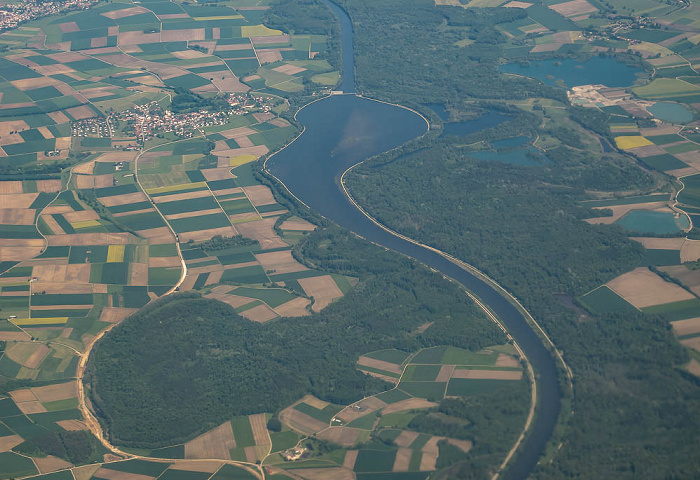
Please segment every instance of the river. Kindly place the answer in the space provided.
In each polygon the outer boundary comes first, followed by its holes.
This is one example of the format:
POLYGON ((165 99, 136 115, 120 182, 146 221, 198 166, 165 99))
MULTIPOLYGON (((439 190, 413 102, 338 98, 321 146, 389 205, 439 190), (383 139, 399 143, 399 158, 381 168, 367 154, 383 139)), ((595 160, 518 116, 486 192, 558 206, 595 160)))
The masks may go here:
POLYGON ((394 148, 425 133, 429 127, 424 118, 411 110, 375 101, 354 95, 354 74, 353 30, 351 20, 343 10, 328 0, 322 0, 339 19, 342 31, 342 73, 341 89, 345 95, 333 95, 311 103, 299 111, 296 118, 306 129, 293 143, 267 160, 266 168, 287 186, 290 191, 312 209, 329 219, 371 241, 402 254, 412 257, 458 281, 490 307, 515 339, 537 372, 538 412, 530 429, 530 434, 521 446, 503 478, 510 480, 527 478, 539 460, 552 433, 560 411, 561 399, 554 359, 519 311, 488 284, 434 251, 400 238, 379 227, 354 206, 342 189, 340 178, 345 170, 367 158, 394 148))

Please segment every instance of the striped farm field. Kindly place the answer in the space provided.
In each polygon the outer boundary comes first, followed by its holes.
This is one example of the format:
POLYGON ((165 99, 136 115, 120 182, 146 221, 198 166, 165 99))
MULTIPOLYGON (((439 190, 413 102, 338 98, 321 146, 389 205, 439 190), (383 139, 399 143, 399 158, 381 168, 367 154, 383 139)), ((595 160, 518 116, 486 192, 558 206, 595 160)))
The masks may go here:
POLYGON ((108 250, 107 259, 107 263, 112 263, 123 262, 124 260, 125 249, 125 245, 110 245, 108 250))
POLYGON ((206 188, 206 182, 192 182, 190 183, 180 184, 146 189, 146 193, 150 195, 155 195, 186 190, 191 190, 203 188, 206 188))

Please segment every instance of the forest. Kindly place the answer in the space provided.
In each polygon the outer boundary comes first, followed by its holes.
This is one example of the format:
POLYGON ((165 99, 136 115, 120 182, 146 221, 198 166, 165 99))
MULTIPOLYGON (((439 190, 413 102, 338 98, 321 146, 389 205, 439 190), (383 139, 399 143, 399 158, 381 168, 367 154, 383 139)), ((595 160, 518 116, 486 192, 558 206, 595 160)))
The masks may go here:
MULTIPOLYGON (((362 353, 391 347, 413 352, 421 347, 447 344, 474 350, 506 341, 504 335, 471 301, 458 286, 412 261, 385 251, 335 227, 329 227, 308 236, 297 251, 310 262, 332 272, 351 274, 361 279, 359 285, 319 314, 258 324, 239 317, 230 306, 192 294, 181 294, 145 307, 101 340, 90 357, 86 377, 91 386, 91 398, 105 419, 111 440, 120 445, 151 448, 182 442, 236 415, 279 411, 308 392, 333 403, 347 404, 391 387, 385 382, 355 371, 355 362, 362 353), (413 332, 428 319, 436 322, 421 334, 413 332)), ((528 394, 525 390, 522 401, 527 404, 528 394)))

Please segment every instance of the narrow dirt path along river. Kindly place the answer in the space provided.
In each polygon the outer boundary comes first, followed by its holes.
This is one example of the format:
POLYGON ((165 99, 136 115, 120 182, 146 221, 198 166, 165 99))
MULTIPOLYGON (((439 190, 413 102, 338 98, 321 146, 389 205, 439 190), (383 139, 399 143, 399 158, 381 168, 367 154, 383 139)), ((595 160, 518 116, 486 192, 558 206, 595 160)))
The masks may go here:
POLYGON ((504 291, 491 281, 469 267, 436 250, 394 233, 375 222, 350 197, 341 179, 344 172, 371 156, 390 150, 424 134, 428 127, 426 120, 414 111, 354 95, 354 67, 353 34, 351 20, 345 12, 329 0, 323 0, 339 19, 342 32, 342 50, 343 76, 340 88, 343 92, 311 103, 298 112, 296 118, 305 128, 304 132, 289 146, 273 156, 266 163, 266 170, 284 183, 290 192, 312 209, 342 226, 375 243, 416 259, 462 284, 480 300, 498 319, 519 346, 536 372, 537 412, 529 428, 529 434, 518 447, 504 479, 526 479, 539 460, 553 432, 561 406, 561 394, 557 380, 555 360, 547 347, 533 329, 540 329, 526 320, 522 308, 516 308, 514 299, 508 300, 504 291))

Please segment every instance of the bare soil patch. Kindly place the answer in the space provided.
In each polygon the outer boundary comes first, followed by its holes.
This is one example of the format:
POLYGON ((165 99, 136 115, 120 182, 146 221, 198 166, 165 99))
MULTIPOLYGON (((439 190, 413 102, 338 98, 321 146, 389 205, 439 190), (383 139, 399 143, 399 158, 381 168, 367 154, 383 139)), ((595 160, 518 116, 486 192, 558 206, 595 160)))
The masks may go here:
POLYGON ((119 195, 108 197, 104 197, 100 198, 100 203, 107 207, 119 206, 124 205, 141 202, 148 201, 148 198, 141 192, 135 192, 129 194, 119 195))
POLYGON ((631 237, 631 239, 636 241, 642 244, 645 248, 650 249, 658 249, 679 250, 682 246, 686 239, 682 237, 668 238, 639 237, 631 237))
POLYGON ((309 269, 295 260, 290 250, 284 250, 286 251, 271 252, 267 253, 257 254, 255 256, 262 266, 267 271, 274 271, 274 274, 280 274, 304 271, 309 269))
POLYGON ((0 437, 0 452, 6 452, 10 450, 16 446, 24 442, 24 439, 18 435, 11 435, 9 436, 0 437))
POLYGON ((214 214, 223 212, 219 207, 211 209, 201 210, 190 212, 185 212, 176 214, 166 215, 166 218, 170 220, 182 219, 214 214))
POLYGON ((240 315, 252 321, 263 323, 278 317, 277 314, 270 307, 265 304, 263 304, 240 313, 240 315))
POLYGON ((329 427, 328 424, 315 419, 290 407, 279 413, 279 420, 293 430, 306 435, 314 434, 329 427))
POLYGON ((157 197, 153 197, 153 201, 157 204, 192 199, 206 197, 211 196, 211 192, 208 190, 201 190, 199 191, 190 192, 182 193, 175 193, 170 195, 166 195, 157 197))
POLYGON ((381 411, 382 415, 386 415, 397 412, 418 409, 422 409, 431 408, 437 406, 438 404, 424 399, 416 398, 410 398, 390 405, 386 407, 381 411))
POLYGON ((334 300, 343 296, 344 295, 330 275, 323 275, 323 276, 300 279, 298 281, 308 296, 313 297, 314 300, 313 311, 320 311, 334 300))
POLYGON ((46 357, 51 350, 45 344, 41 344, 37 349, 29 358, 23 365, 28 368, 33 369, 37 368, 46 357))
POLYGON ((24 332, 20 331, 0 331, 0 341, 27 341, 31 339, 29 335, 24 332))
POLYGON ((276 248, 289 247, 274 231, 273 227, 276 221, 274 218, 268 218, 253 222, 241 223, 236 225, 237 230, 245 237, 257 240, 264 250, 276 248))
POLYGON ((267 422, 265 414, 256 414, 249 416, 249 420, 253 434, 256 445, 269 445, 270 441, 267 429, 267 422))
POLYGON ((306 71, 306 68, 290 64, 286 64, 281 66, 273 68, 272 70, 288 75, 292 75, 306 71))
POLYGON ((409 466, 411 458, 413 451, 407 448, 399 448, 396 454, 395 461, 393 466, 392 471, 397 472, 404 472, 408 471, 409 466))
POLYGON ((198 458, 201 459, 210 459, 214 458, 227 460, 230 459, 229 449, 237 448, 231 424, 229 421, 203 434, 184 444, 185 452, 185 458, 192 459, 198 458))
POLYGON ((14 209, 0 208, 0 224, 11 225, 34 225, 35 210, 31 209, 14 209))
POLYGON ((299 297, 275 308, 274 309, 277 314, 282 317, 295 317, 306 316, 311 314, 308 307, 311 303, 307 298, 299 297))
POLYGON ((71 463, 57 457, 50 455, 44 458, 37 457, 32 458, 40 472, 43 474, 65 469, 73 466, 71 463))
POLYGON ((256 185, 258 186, 244 187, 243 186, 243 190, 253 205, 256 206, 266 205, 276 203, 271 191, 267 186, 261 185, 256 185))
POLYGON ((350 470, 353 470, 359 451, 357 450, 347 450, 346 453, 343 464, 343 467, 350 470))
POLYGON ((409 447, 415 440, 419 435, 419 433, 406 430, 402 430, 398 437, 393 442, 400 447, 409 447))
MULTIPOLYGON (((230 166, 227 167, 207 169, 201 170, 202 173, 207 181, 211 181, 224 179, 235 178, 230 172, 230 166)), ((215 193, 220 195, 220 190, 215 193)))
POLYGON ((39 194, 35 193, 22 193, 21 186, 21 181, 17 188, 13 186, 6 186, 6 184, 15 184, 15 182, 0 182, 0 201, 3 207, 7 209, 22 208, 29 208, 39 194), (10 191, 5 191, 7 189, 10 191))
POLYGON ((84 105, 80 106, 69 108, 65 110, 68 114, 76 120, 81 120, 83 119, 95 117, 96 113, 90 108, 84 105))
POLYGON ((419 471, 432 471, 436 469, 436 465, 438 454, 432 453, 423 453, 420 464, 419 471))
POLYGON ((440 370, 435 380, 437 382, 444 382, 448 381, 451 377, 453 372, 454 372, 455 366, 453 365, 443 365, 440 370))
MULTIPOLYGON (((22 185, 22 181, 2 181, 0 184, 0 194, 20 194, 23 192, 22 185)), ((7 208, 12 208, 7 205, 3 205, 7 208)), ((36 194, 33 195, 36 197, 36 194)))
POLYGON ((238 234, 235 228, 231 227, 222 227, 218 228, 199 231, 189 232, 183 233, 179 235, 181 242, 186 242, 191 239, 196 242, 208 240, 217 235, 226 236, 234 236, 238 234))
POLYGON ((55 235, 47 236, 50 245, 70 246, 73 245, 109 245, 114 244, 125 245, 130 243, 131 234, 127 233, 123 233, 88 233, 65 235, 55 235))
POLYGON ((692 294, 675 284, 664 280, 647 268, 640 267, 630 272, 622 275, 607 283, 607 286, 634 306, 639 308, 691 299, 695 298, 692 294))
POLYGON ((283 222, 280 226, 281 230, 298 231, 312 231, 316 229, 315 225, 302 219, 292 220, 291 219, 283 222))
POLYGON ((499 355, 496 361, 495 366, 500 367, 521 367, 519 360, 509 355, 499 354, 499 355))
POLYGON ((688 262, 695 261, 700 259, 700 240, 695 240, 687 239, 683 244, 680 255, 681 255, 681 262, 688 262))
POLYGON ((455 446, 459 448, 464 452, 466 453, 473 447, 473 443, 471 441, 465 440, 461 440, 449 438, 447 441, 450 444, 455 446))
POLYGON ((9 392, 9 394, 13 399, 17 403, 32 401, 37 401, 37 398, 31 390, 27 389, 22 389, 13 391, 9 392))
POLYGON ((78 394, 77 381, 71 381, 66 383, 33 388, 31 389, 37 399, 43 403, 72 398, 77 397, 78 394))
POLYGON ((193 471, 195 472, 212 473, 216 472, 222 465, 222 462, 214 460, 210 461, 184 460, 182 461, 176 461, 175 465, 170 469, 176 470, 193 471))
POLYGON ((18 408, 25 414, 32 414, 43 413, 47 411, 41 402, 37 401, 32 401, 26 402, 17 403, 18 408))
POLYGON ((403 370, 399 365, 384 361, 370 358, 369 357, 361 356, 357 363, 361 365, 397 374, 401 374, 403 370))
POLYGON ((386 406, 387 404, 375 397, 368 397, 357 402, 345 408, 335 416, 346 424, 357 418, 359 418, 369 414, 386 406))
POLYGON ((571 1, 549 6, 549 8, 566 17, 568 17, 596 12, 597 8, 592 5, 585 0, 574 0, 571 1))
POLYGON ((137 311, 137 309, 120 307, 104 307, 101 312, 99 320, 104 322, 113 323, 118 323, 122 321, 137 311))
POLYGON ((56 422, 57 424, 67 431, 71 431, 88 430, 87 426, 84 422, 77 420, 63 420, 56 422))
POLYGON ((693 349, 693 350, 700 351, 700 337, 693 337, 693 338, 682 340, 679 342, 683 345, 693 349))
POLYGON ((686 370, 693 375, 699 378, 700 378, 700 364, 697 360, 693 359, 692 359, 686 367, 686 370))

